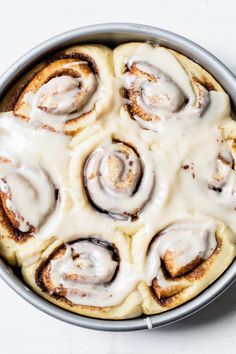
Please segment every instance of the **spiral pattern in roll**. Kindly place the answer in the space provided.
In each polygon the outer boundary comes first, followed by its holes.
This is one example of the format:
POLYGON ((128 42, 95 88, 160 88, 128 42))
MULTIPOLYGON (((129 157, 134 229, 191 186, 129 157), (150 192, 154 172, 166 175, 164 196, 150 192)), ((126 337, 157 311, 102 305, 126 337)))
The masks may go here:
POLYGON ((164 298, 168 298, 170 302, 170 296, 175 295, 188 286, 188 278, 191 278, 195 269, 200 266, 201 263, 212 255, 217 246, 217 242, 215 236, 215 232, 214 228, 210 229, 207 225, 195 224, 175 225, 162 231, 152 243, 147 261, 150 267, 155 267, 157 268, 152 270, 157 273, 152 282, 153 289, 160 301, 164 298))
POLYGON ((95 46, 77 46, 73 47, 69 50, 62 51, 34 69, 30 80, 22 80, 17 91, 10 100, 11 106, 9 108, 14 110, 15 115, 27 121, 31 121, 38 125, 48 129, 59 131, 63 131, 68 134, 74 134, 77 130, 82 130, 89 124, 95 121, 106 108, 109 104, 110 98, 111 73, 110 60, 111 53, 106 47, 95 46))
POLYGON ((236 205, 236 173, 234 168, 235 162, 233 155, 229 146, 225 144, 219 152, 216 159, 215 163, 214 170, 210 179, 208 182, 208 188, 214 193, 216 198, 226 207, 233 209, 236 205))
MULTIPOLYGON (((185 90, 182 89, 175 77, 169 74, 168 70, 163 64, 164 72, 160 67, 159 60, 162 54, 162 49, 157 46, 153 46, 145 43, 139 53, 137 44, 133 43, 133 48, 130 44, 118 47, 115 51, 116 71, 116 75, 123 75, 123 94, 127 101, 126 107, 131 117, 134 119, 144 128, 158 131, 159 123, 171 118, 181 119, 181 116, 192 116, 201 117, 209 106, 210 100, 208 90, 200 83, 195 80, 192 81, 192 86, 185 90), (124 59, 124 55, 126 60, 125 65, 119 61, 124 59), (138 53, 132 54, 136 48, 138 53)), ((166 59, 172 62, 173 58, 169 55, 166 59)), ((183 69, 180 66, 179 71, 183 69)))
POLYGON ((85 187, 90 200, 94 206, 102 212, 107 213, 115 218, 135 219, 144 206, 150 195, 153 185, 153 178, 152 171, 148 172, 144 162, 141 157, 134 148, 122 142, 115 141, 107 145, 98 147, 87 159, 84 169, 84 175, 85 187))
POLYGON ((173 224, 160 232, 156 236, 152 241, 148 250, 146 262, 146 270, 149 277, 150 288, 143 284, 140 285, 140 290, 144 299, 144 309, 145 313, 150 313, 161 312, 175 307, 186 301, 191 299, 204 289, 206 283, 210 284, 215 280, 217 275, 221 274, 227 262, 226 257, 234 252, 230 240, 234 237, 231 231, 220 223, 215 224, 215 220, 199 220, 199 222, 193 222, 190 220, 173 224), (148 301, 147 294, 152 294, 152 300, 148 301))
POLYGON ((68 301, 73 304, 79 304, 83 303, 83 298, 86 303, 91 303, 94 301, 101 301, 102 297, 105 302, 109 299, 109 283, 113 281, 118 268, 119 260, 116 250, 110 245, 93 238, 81 239, 59 247, 54 250, 45 261, 40 264, 36 273, 36 281, 39 287, 44 291, 48 293, 53 297, 59 298, 63 301, 68 301), (97 296, 101 300, 95 299, 97 296))
POLYGON ((7 160, 8 173, 0 179, 1 216, 2 219, 5 220, 7 227, 12 235, 12 237, 20 241, 25 240, 44 223, 47 218, 52 212, 55 207, 58 192, 50 178, 43 169, 35 168, 24 165, 17 165, 7 160))

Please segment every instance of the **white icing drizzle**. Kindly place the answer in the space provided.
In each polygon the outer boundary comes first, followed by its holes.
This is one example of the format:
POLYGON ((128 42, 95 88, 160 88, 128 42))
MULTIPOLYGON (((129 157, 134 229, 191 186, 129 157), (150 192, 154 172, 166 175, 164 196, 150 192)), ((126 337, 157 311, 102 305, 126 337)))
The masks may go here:
POLYGON ((141 44, 138 48, 133 56, 128 59, 127 64, 130 69, 134 65, 144 76, 137 76, 129 72, 125 73, 122 78, 125 89, 135 89, 137 93, 137 102, 144 112, 150 115, 150 119, 146 120, 142 119, 138 114, 134 115, 134 118, 143 128, 159 131, 160 121, 168 119, 183 119, 183 116, 187 116, 189 120, 195 117, 199 117, 205 112, 210 102, 209 93, 200 83, 195 83, 196 94, 193 88, 186 73, 182 67, 171 52, 161 47, 152 47, 147 44, 141 44), (154 80, 147 79, 147 73, 154 80))
MULTIPOLYGON (((94 74, 90 73, 89 75, 81 77, 75 78, 68 75, 64 75, 53 78, 39 88, 39 90, 34 93, 30 91, 24 95, 24 102, 28 104, 30 108, 29 119, 36 125, 49 125, 58 131, 62 131, 64 123, 75 118, 91 111, 96 106, 97 102, 102 101, 107 93, 106 88, 100 79, 94 74)), ((69 68, 84 63, 82 62, 75 62, 64 65, 65 68, 69 68)))
POLYGON ((23 232, 29 231, 30 225, 36 228, 43 226, 45 238, 51 237, 53 233, 53 228, 62 215, 66 200, 67 180, 69 160, 69 151, 68 146, 70 139, 64 135, 35 127, 22 121, 10 113, 0 113, 0 156, 10 160, 8 163, 4 162, 0 164, 1 191, 8 193, 7 206, 14 214, 20 224, 19 229, 23 232), (56 205, 55 200, 55 188, 59 189, 60 203, 56 205))
POLYGON ((41 87, 40 91, 40 95, 38 104, 38 108, 46 110, 54 114, 65 114, 70 113, 76 110, 80 107, 81 103, 77 98, 80 92, 79 83, 80 85, 80 78, 74 78, 69 76, 63 75, 65 76, 56 77, 52 79, 41 87))
POLYGON ((135 283, 135 275, 132 275, 129 264, 121 261, 118 272, 115 277, 115 273, 118 266, 118 262, 112 259, 112 253, 104 246, 87 241, 82 240, 71 245, 67 245, 65 254, 60 258, 51 261, 51 271, 50 273, 54 288, 55 287, 63 286, 66 290, 66 296, 72 303, 77 304, 99 306, 113 306, 122 301, 130 292, 135 283), (79 257, 73 260, 72 254, 79 255, 79 257), (110 283, 114 275, 115 279, 110 283))
POLYGON ((222 144, 221 148, 218 155, 216 159, 216 164, 214 173, 211 177, 209 183, 209 188, 213 190, 215 195, 222 204, 227 208, 232 209, 236 207, 236 172, 233 168, 234 163, 233 158, 228 146, 226 144, 222 144))
POLYGON ((6 205, 7 209, 11 210, 15 216, 19 224, 19 230, 23 232, 29 231, 31 225, 36 229, 42 222, 52 211, 55 206, 55 192, 53 184, 43 170, 38 168, 31 168, 24 166, 20 166, 13 172, 9 174, 0 180, 0 190, 7 195, 6 205))
POLYGON ((118 266, 118 262, 114 261, 110 252, 101 245, 82 240, 71 245, 66 245, 66 252, 62 257, 51 261, 50 276, 52 280, 54 289, 61 286, 66 289, 66 298, 75 304, 89 305, 106 307, 116 305, 120 303, 140 281, 145 281, 148 285, 152 285, 152 280, 157 277, 159 284, 164 287, 177 284, 169 280, 166 281, 161 270, 161 260, 164 256, 167 250, 173 252, 175 264, 178 267, 188 264, 198 256, 203 260, 208 258, 212 254, 216 247, 215 228, 215 222, 211 220, 198 220, 198 222, 187 221, 182 224, 176 224, 163 231, 153 242, 147 256, 146 262, 140 265, 140 262, 134 263, 126 263, 125 258, 120 257, 118 272, 113 280, 112 279, 118 266), (72 255, 78 255, 82 256, 73 259, 72 255))
POLYGON ((115 272, 118 263, 112 259, 112 253, 108 250, 104 246, 87 241, 80 241, 66 247, 66 252, 62 259, 60 258, 52 261, 52 268, 51 272, 54 285, 57 286, 62 283, 64 287, 74 282, 63 278, 63 274, 72 274, 77 276, 76 282, 90 285, 95 284, 108 283, 112 278, 115 272))
MULTIPOLYGON (((216 231, 215 224, 212 220, 193 223, 195 222, 189 222, 173 225, 161 232, 152 243, 150 250, 147 256, 146 266, 147 272, 147 276, 149 280, 149 285, 156 276, 162 286, 166 285, 165 279, 161 270, 161 261, 169 250, 172 254, 175 268, 180 268, 189 264, 198 257, 203 260, 209 258, 217 246, 215 235, 216 231)), ((168 285, 170 284, 168 280, 168 285)))
POLYGON ((89 194, 94 203, 103 210, 110 212, 111 214, 124 215, 131 215, 143 207, 146 201, 150 196, 151 191, 153 187, 153 169, 152 162, 150 158, 146 160, 142 161, 142 153, 140 158, 133 149, 122 143, 109 143, 108 141, 107 145, 101 146, 89 157, 84 170, 86 182, 85 183, 89 194))
POLYGON ((153 47, 146 43, 140 44, 132 57, 128 58, 127 63, 130 68, 133 63, 143 62, 147 63, 151 66, 164 73, 168 75, 176 84, 182 90, 186 97, 188 97, 192 104, 194 104, 196 100, 196 97, 193 91, 191 83, 189 79, 188 75, 175 57, 169 50, 162 47, 157 46, 153 47))
POLYGON ((138 86, 140 87, 141 95, 138 101, 141 106, 143 106, 143 109, 149 113, 155 115, 160 115, 162 116, 165 111, 172 114, 181 108, 185 101, 185 97, 183 93, 179 87, 171 80, 171 78, 161 72, 155 67, 151 67, 145 63, 137 63, 136 66, 143 72, 148 73, 156 78, 157 78, 157 82, 151 82, 144 79, 142 80, 138 79, 139 83, 138 86))

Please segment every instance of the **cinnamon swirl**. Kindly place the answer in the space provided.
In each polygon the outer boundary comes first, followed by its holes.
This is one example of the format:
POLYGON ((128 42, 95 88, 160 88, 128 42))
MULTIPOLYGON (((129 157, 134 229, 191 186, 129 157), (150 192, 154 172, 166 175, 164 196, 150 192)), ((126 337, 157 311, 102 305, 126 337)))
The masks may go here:
POLYGON ((75 46, 58 53, 33 69, 31 73, 21 80, 14 89, 2 103, 2 109, 7 110, 13 110, 16 116, 27 121, 33 122, 37 125, 50 129, 61 131, 71 134, 82 129, 96 120, 105 110, 109 108, 112 90, 111 83, 113 74, 111 60, 111 50, 106 47, 98 45, 85 45, 83 46, 75 46))
POLYGON ((1 114, 0 123, 0 226, 0 254, 11 263, 16 264, 21 264, 23 260, 27 255, 34 260, 34 256, 50 243, 53 236, 48 234, 44 237, 39 238, 37 233, 45 228, 49 231, 50 221, 54 218, 59 217, 66 200, 67 199, 61 185, 62 179, 65 178, 65 171, 67 164, 67 157, 64 152, 68 143, 67 137, 58 136, 54 133, 43 129, 36 129, 17 119, 11 113, 6 114, 1 114), (56 151, 60 153, 60 157, 56 160, 56 151))
POLYGON ((27 282, 40 294, 47 299, 71 311, 92 317, 109 318, 113 319, 128 318, 138 316, 142 313, 141 306, 140 297, 138 293, 135 289, 135 278, 129 263, 126 263, 129 257, 128 252, 128 245, 121 236, 122 242, 117 236, 116 245, 109 243, 98 235, 90 237, 78 239, 66 244, 62 244, 54 243, 44 252, 43 257, 38 263, 31 266, 23 268, 23 275, 27 282))
POLYGON ((196 223, 190 221, 174 224, 158 233, 151 242, 147 251, 146 264, 147 277, 149 277, 149 282, 140 284, 139 288, 143 298, 143 311, 148 314, 165 311, 181 304, 189 300, 203 290, 207 284, 211 284, 216 278, 220 276, 227 266, 228 262, 233 260, 235 256, 235 237, 231 230, 227 228, 224 224, 216 223, 211 220, 200 220, 196 223))
POLYGON ((211 103, 210 92, 212 89, 217 91, 222 90, 218 83, 215 82, 212 77, 196 64, 179 54, 154 44, 127 43, 117 47, 114 51, 114 58, 115 72, 118 77, 122 78, 123 86, 121 92, 127 101, 123 108, 123 115, 127 111, 130 117, 137 121, 142 128, 158 131, 161 122, 170 119, 201 118, 209 107, 211 103))

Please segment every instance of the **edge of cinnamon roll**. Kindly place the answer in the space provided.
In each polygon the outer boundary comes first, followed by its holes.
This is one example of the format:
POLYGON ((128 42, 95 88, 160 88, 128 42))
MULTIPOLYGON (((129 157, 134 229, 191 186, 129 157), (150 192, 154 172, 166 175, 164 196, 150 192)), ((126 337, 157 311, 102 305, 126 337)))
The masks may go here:
POLYGON ((66 134, 72 135, 84 129, 88 124, 92 124, 109 107, 112 93, 111 81, 113 77, 112 58, 112 53, 111 49, 102 45, 78 45, 66 49, 53 55, 35 67, 20 79, 4 98, 0 106, 0 111, 14 111, 15 115, 20 118, 27 121, 33 121, 45 128, 51 130, 63 129, 66 134))
MULTIPOLYGON (((215 246, 205 259, 201 256, 197 255, 183 267, 179 266, 175 272, 174 267, 174 259, 171 251, 166 251, 164 256, 161 262, 160 275, 153 279, 151 285, 149 286, 144 282, 140 283, 138 288, 143 298, 143 312, 146 314, 151 314, 163 312, 176 307, 187 302, 195 297, 212 284, 230 265, 235 258, 236 248, 236 238, 232 231, 222 223, 218 223, 215 232, 216 245, 215 246)), ((177 256, 180 257, 181 253, 177 256)))
MULTIPOLYGON (((67 299, 67 294, 66 290, 62 285, 58 288, 53 286, 51 275, 53 264, 56 260, 65 255, 65 244, 58 240, 57 240, 46 249, 42 255, 41 260, 34 264, 28 267, 22 267, 22 274, 27 284, 40 295, 51 302, 63 308, 76 313, 86 316, 107 319, 118 319, 131 318, 140 316, 142 312, 139 293, 135 289, 128 294, 121 302, 115 305, 111 306, 82 305, 78 303, 74 303, 70 300, 67 299)), ((93 269, 92 270, 86 284, 86 277, 81 276, 83 273, 83 269, 80 265, 84 262, 84 267, 89 266, 92 261, 82 257, 73 250, 73 245, 85 242, 95 242, 94 244, 98 247, 109 247, 109 252, 113 252, 114 248, 106 242, 99 245, 99 241, 89 238, 83 238, 73 241, 67 245, 72 248, 72 258, 81 273, 76 275, 71 272, 69 267, 67 275, 62 278, 66 284, 83 289, 83 285, 86 289, 81 292, 78 292, 77 296, 81 296, 81 299, 86 299, 86 291, 95 291, 95 296, 97 295, 96 290, 96 286, 100 287, 93 278, 93 269), (88 290, 89 281, 94 282, 93 287, 88 290)), ((113 275, 108 281, 108 285, 103 290, 109 288, 109 282, 111 283, 116 279, 119 269, 117 269, 113 275)), ((70 294, 73 297, 75 290, 72 290, 70 294)), ((116 255, 115 262, 118 260, 116 255)), ((108 266, 106 262, 105 266, 108 266)))
POLYGON ((218 155, 216 156, 214 168, 212 170, 212 175, 208 182, 208 188, 216 198, 221 205, 234 211, 236 207, 236 145, 236 125, 235 121, 231 121, 219 127, 220 135, 219 142, 220 140, 218 155))
POLYGON ((202 117, 209 106, 211 101, 210 91, 224 92, 222 88, 212 76, 196 63, 184 56, 174 51, 155 44, 134 42, 120 45, 113 51, 115 74, 122 82, 121 94, 124 98, 125 102, 121 111, 121 115, 127 114, 139 124, 143 128, 158 131, 158 123, 167 119, 176 118, 181 119, 181 116, 202 117), (182 85, 179 79, 182 75, 182 85))
POLYGON ((6 164, 9 169, 4 177, 0 178, 0 254, 11 264, 21 264, 25 255, 27 259, 32 253, 32 261, 34 261, 36 254, 41 252, 42 249, 52 242, 53 237, 49 236, 46 240, 37 240, 37 230, 41 227, 44 222, 53 212, 56 207, 58 196, 57 189, 45 171, 14 164, 13 161, 1 159, 1 163, 6 164), (30 209, 28 213, 25 209, 24 203, 30 209), (37 184, 42 182, 43 187, 38 187, 37 184), (40 194, 43 192, 46 193, 44 197, 40 194), (23 191, 18 191, 20 187, 23 191))

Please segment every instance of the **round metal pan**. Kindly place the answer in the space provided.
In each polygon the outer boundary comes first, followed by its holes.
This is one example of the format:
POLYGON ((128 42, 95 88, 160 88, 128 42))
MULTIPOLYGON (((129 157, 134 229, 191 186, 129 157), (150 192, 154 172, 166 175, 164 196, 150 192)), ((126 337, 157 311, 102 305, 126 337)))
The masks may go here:
MULTIPOLYGON (((89 26, 73 30, 63 33, 44 42, 31 50, 18 60, 4 73, 0 79, 0 100, 11 86, 25 73, 36 64, 50 54, 65 47, 77 44, 88 43, 102 43, 112 47, 125 42, 134 41, 152 41, 164 46, 171 48, 185 55, 199 64, 212 74, 230 96, 232 104, 232 111, 235 112, 236 102, 236 78, 229 69, 225 66, 211 54, 196 44, 176 34, 157 28, 139 24, 117 23, 111 24, 102 24, 89 26)), ((102 320, 90 318, 71 313, 52 304, 42 298, 29 289, 19 277, 13 272, 11 268, 0 259, 0 276, 10 287, 31 304, 50 315, 68 323, 87 328, 99 330, 114 331, 129 331, 147 329, 164 326, 184 318, 196 312, 211 302, 224 292, 236 279, 236 259, 232 264, 224 273, 224 274, 202 293, 192 300, 174 309, 168 311, 161 314, 149 316, 143 316, 139 318, 127 320, 102 320)))

